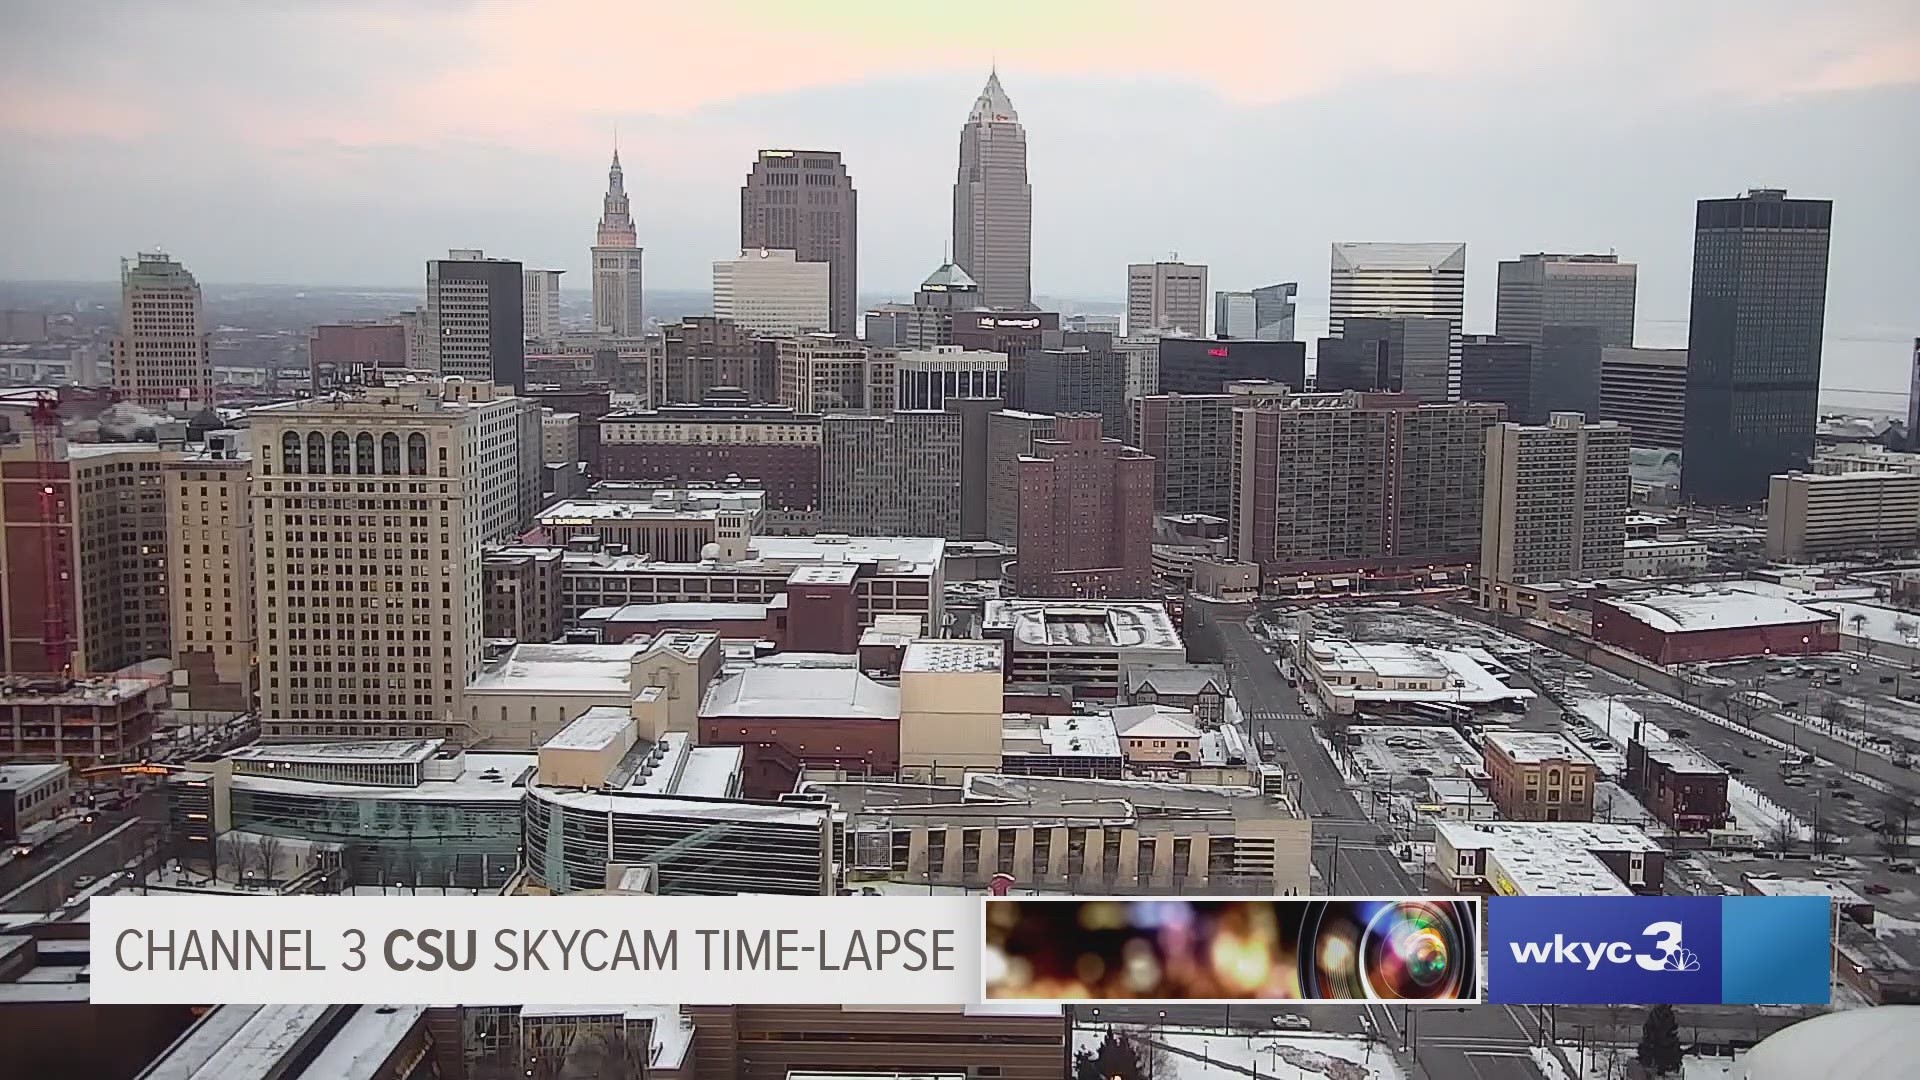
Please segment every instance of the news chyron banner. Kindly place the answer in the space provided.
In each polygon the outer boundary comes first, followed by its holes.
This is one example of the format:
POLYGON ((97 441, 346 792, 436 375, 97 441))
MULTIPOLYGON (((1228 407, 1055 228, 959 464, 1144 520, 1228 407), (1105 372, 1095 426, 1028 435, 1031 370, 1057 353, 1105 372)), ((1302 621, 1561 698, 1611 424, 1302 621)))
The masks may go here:
POLYGON ((1494 897, 1488 899, 1488 1001, 1504 1004, 1653 1004, 1824 1005, 1830 1003, 1832 909, 1828 896, 1632 897, 1494 897))
POLYGON ((987 901, 981 969, 985 999, 1039 999, 1053 1001, 1378 1001, 1475 1003, 1480 1000, 1479 900, 1463 898, 1296 898, 1242 899, 995 898, 987 901))

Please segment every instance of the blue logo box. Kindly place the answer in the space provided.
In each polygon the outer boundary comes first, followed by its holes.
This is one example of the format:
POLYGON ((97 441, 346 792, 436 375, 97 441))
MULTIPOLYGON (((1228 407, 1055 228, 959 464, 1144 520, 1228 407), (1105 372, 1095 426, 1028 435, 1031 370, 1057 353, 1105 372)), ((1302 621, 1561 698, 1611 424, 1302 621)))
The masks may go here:
POLYGON ((1827 897, 1491 897, 1487 909, 1488 964, 1486 992, 1489 1002, 1519 1004, 1828 1004, 1830 997, 1832 907, 1827 897))

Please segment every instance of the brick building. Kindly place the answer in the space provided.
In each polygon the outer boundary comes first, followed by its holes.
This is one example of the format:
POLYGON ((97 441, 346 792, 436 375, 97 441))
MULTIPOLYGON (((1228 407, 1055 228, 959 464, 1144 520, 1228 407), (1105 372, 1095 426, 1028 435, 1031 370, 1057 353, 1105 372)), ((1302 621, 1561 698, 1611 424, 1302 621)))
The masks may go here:
POLYGON ((1591 821, 1598 775, 1595 763, 1562 734, 1533 732, 1499 732, 1486 735, 1483 751, 1484 765, 1489 778, 1489 793, 1503 818, 1515 821, 1591 821))
POLYGON ((366 369, 399 369, 407 366, 407 329, 398 322, 359 321, 349 323, 316 325, 309 335, 309 360, 312 385, 316 394, 346 383, 364 383, 366 369))
POLYGON ((1669 593, 1614 600, 1596 600, 1593 609, 1593 634, 1596 640, 1628 650, 1655 663, 1665 665, 1771 655, 1786 656, 1837 652, 1841 649, 1838 617, 1810 609, 1781 598, 1734 592, 1730 593, 1669 593))
POLYGON ((1666 743, 1649 746, 1636 738, 1628 743, 1625 786, 1653 816, 1678 832, 1700 832, 1725 827, 1731 816, 1728 801, 1728 773, 1720 766, 1685 745, 1666 743))
POLYGON ((715 483, 737 478, 755 481, 766 491, 770 506, 785 509, 813 509, 819 506, 821 473, 820 418, 776 405, 735 406, 677 406, 606 416, 599 424, 600 477, 610 480, 631 480, 661 483, 715 483))
POLYGON ((1021 595, 1039 597, 1142 597, 1148 595, 1152 576, 1151 555, 1153 460, 1113 439, 1102 437, 1100 417, 1079 413, 1055 417, 1055 438, 1035 440, 1032 455, 1019 460, 1020 495, 1017 540, 1016 589, 1021 595))

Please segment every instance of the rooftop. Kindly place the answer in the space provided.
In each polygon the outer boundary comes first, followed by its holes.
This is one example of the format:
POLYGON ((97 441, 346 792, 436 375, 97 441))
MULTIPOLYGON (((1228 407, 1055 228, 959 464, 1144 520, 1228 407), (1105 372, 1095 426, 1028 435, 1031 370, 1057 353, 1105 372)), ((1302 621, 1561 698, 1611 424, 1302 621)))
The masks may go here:
POLYGON ((331 1080, 373 1080, 403 1037, 422 1021, 426 1006, 282 1005, 225 1005, 215 1006, 174 1043, 142 1075, 145 1080, 271 1080, 290 1075, 327 1077, 331 1080))
POLYGON ((1155 601, 1106 601, 1084 602, 1032 599, 995 599, 985 602, 982 632, 991 637, 1009 637, 1019 645, 1046 648, 1151 649, 1184 651, 1184 644, 1165 606, 1155 601))
MULTIPOLYGON (((234 772, 231 783, 236 790, 317 796, 333 799, 356 799, 396 801, 516 802, 521 799, 530 773, 536 768, 538 759, 534 753, 494 753, 466 752, 461 758, 462 773, 450 779, 426 779, 412 787, 366 784, 348 784, 317 780, 307 780, 234 772)), ((303 744, 297 749, 304 750, 327 746, 352 744, 303 744)))
POLYGON ((1186 697, 1198 695, 1210 687, 1224 693, 1227 683, 1224 674, 1217 669, 1195 665, 1129 665, 1126 670, 1127 685, 1130 693, 1137 693, 1150 687, 1156 694, 1186 697))
POLYGON ((583 616, 583 621, 603 618, 608 621, 619 623, 631 622, 652 623, 668 621, 700 622, 723 621, 759 621, 765 619, 769 604, 729 602, 678 602, 673 603, 637 604, 592 609, 583 616))
POLYGON ((1725 775, 1724 769, 1687 745, 1670 741, 1644 747, 1647 758, 1662 763, 1672 773, 1687 775, 1725 775))
POLYGON ((1003 755, 1042 755, 1053 756, 1119 758, 1122 754, 1114 723, 1110 717, 1077 715, 1017 714, 1003 716, 1003 755))
POLYGON ((603 520, 663 520, 710 517, 721 511, 757 512, 765 507, 763 492, 748 490, 698 490, 686 491, 662 489, 649 501, 592 499, 562 501, 544 510, 538 517, 541 525, 587 524, 603 520))
POLYGON ((1512 895, 1632 895, 1632 891, 1597 857, 1596 852, 1657 852, 1663 849, 1636 826, 1586 822, 1462 822, 1436 821, 1435 834, 1456 851, 1486 851, 1485 875, 1498 891, 1512 895))
POLYGON ((901 672, 981 673, 1001 671, 1003 647, 999 641, 980 641, 956 639, 917 640, 907 646, 902 663, 901 672))
POLYGON ((1192 823, 1195 831, 1217 830, 1235 820, 1291 820, 1300 817, 1287 802, 1249 788, 1146 781, 1013 776, 995 773, 967 773, 963 785, 900 784, 886 781, 805 782, 801 790, 823 792, 848 815, 959 820, 1015 819, 1032 821, 1183 822, 1192 823))
POLYGON ((613 706, 596 706, 586 710, 541 746, 543 750, 584 751, 599 750, 615 742, 635 721, 631 711, 613 706))
POLYGON ((680 574, 702 573, 777 574, 790 577, 800 567, 825 565, 870 566, 880 574, 930 577, 939 571, 945 550, 945 540, 937 538, 897 537, 852 537, 826 534, 812 537, 754 537, 748 540, 748 557, 737 561, 665 562, 644 554, 613 555, 597 552, 569 552, 564 556, 566 569, 581 572, 680 574))
POLYGON ((228 759, 330 764, 423 762, 432 758, 442 750, 444 739, 416 739, 367 740, 318 743, 255 743, 237 748, 224 755, 228 759))
POLYGON ((14 675, 0 678, 0 704, 33 704, 95 706, 117 705, 137 698, 157 687, 151 680, 108 676, 69 680, 43 675, 14 675))
POLYGON ((1126 738, 1197 739, 1202 735, 1202 730, 1191 712, 1183 709, 1153 704, 1115 707, 1111 711, 1112 721, 1118 734, 1126 738))
POLYGON ((620 788, 628 793, 701 798, 730 798, 737 796, 739 775, 744 761, 744 747, 735 746, 697 747, 686 733, 669 732, 645 750, 620 788))
POLYGON ((518 644, 498 659, 488 662, 469 685, 468 692, 608 694, 630 693, 632 663, 651 644, 646 639, 617 644, 518 644))
POLYGON ((1591 759, 1561 733, 1507 731, 1486 733, 1485 739, 1488 745, 1497 747, 1508 759, 1521 764, 1535 764, 1558 760, 1576 763, 1590 763, 1591 759))
POLYGON ((1667 633, 1799 624, 1835 621, 1834 616, 1810 609, 1783 597, 1760 595, 1748 592, 1672 592, 1645 595, 1637 598, 1602 601, 1655 629, 1667 633))
POLYGON ((1532 690, 1510 686, 1470 652, 1396 642, 1359 642, 1317 637, 1308 639, 1309 667, 1318 670, 1370 674, 1379 679, 1393 681, 1438 681, 1441 685, 1432 689, 1410 689, 1329 684, 1326 688, 1331 693, 1361 701, 1406 701, 1447 702, 1468 705, 1514 699, 1525 700, 1535 696, 1532 690))
POLYGON ((1846 884, 1836 881, 1795 878, 1781 878, 1757 874, 1746 874, 1741 876, 1744 884, 1759 896, 1827 896, 1837 904, 1866 905, 1871 903, 1868 899, 1846 884))
POLYGON ((877 682, 850 666, 823 667, 756 665, 717 680, 709 688, 700 707, 700 717, 779 718, 794 717, 900 719, 900 689, 877 682))
POLYGON ((57 763, 24 763, 0 765, 0 789, 19 789, 33 786, 51 777, 69 771, 69 765, 57 763))

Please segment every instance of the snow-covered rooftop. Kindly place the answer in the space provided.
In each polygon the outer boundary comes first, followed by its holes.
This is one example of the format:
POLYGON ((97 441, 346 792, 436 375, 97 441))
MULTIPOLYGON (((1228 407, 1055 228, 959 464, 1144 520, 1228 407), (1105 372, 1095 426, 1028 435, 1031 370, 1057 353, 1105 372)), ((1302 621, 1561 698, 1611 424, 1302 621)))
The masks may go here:
POLYGON ((542 749, 591 751, 599 750, 616 741, 635 721, 631 710, 612 706, 595 706, 584 711, 574 720, 543 744, 542 749))
POLYGON ((561 525, 583 525, 603 521, 666 521, 680 519, 712 519, 721 511, 758 511, 765 503, 760 492, 715 491, 698 493, 712 498, 703 498, 691 504, 671 503, 658 504, 640 501, 612 500, 566 500, 551 506, 538 516, 542 526, 561 525))
POLYGON ((1649 759, 1660 762, 1672 773, 1684 775, 1725 775, 1724 769, 1687 745, 1669 740, 1668 742, 1644 746, 1644 752, 1649 759))
POLYGON ((1149 687, 1158 694, 1184 697, 1198 695, 1210 686, 1218 691, 1223 691, 1227 684, 1225 677, 1218 669, 1196 665, 1129 665, 1126 671, 1129 693, 1137 693, 1149 687))
POLYGON ((1576 763, 1591 763, 1590 757, 1563 735, 1557 733, 1539 732, 1506 731, 1488 733, 1485 738, 1488 745, 1497 747, 1508 759, 1521 764, 1535 764, 1558 760, 1576 763))
POLYGON ((1531 690, 1511 686, 1467 652, 1398 642, 1361 642, 1314 637, 1309 640, 1309 664, 1318 671, 1397 681, 1438 682, 1437 688, 1425 689, 1324 684, 1325 693, 1370 702, 1445 702, 1465 705, 1484 704, 1506 700, 1527 700, 1535 696, 1531 690))
POLYGON ((613 694, 629 692, 633 660, 649 647, 647 639, 617 644, 518 644, 502 658, 487 664, 468 686, 468 692, 525 694, 544 693, 613 694))
POLYGON ((1002 642, 954 639, 917 640, 906 647, 901 672, 981 673, 1001 671, 1003 647, 1002 642))
POLYGON ((900 715, 900 689, 870 679, 853 667, 801 667, 756 665, 720 679, 710 686, 700 709, 701 717, 781 718, 790 717, 898 719, 900 715))
POLYGON ((1743 884, 1759 896, 1827 896, 1838 904, 1863 905, 1871 902, 1848 885, 1837 881, 1799 878, 1779 878, 1766 875, 1748 874, 1743 876, 1743 884))
POLYGON ((788 585, 851 585, 859 574, 856 566, 844 564, 800 566, 794 569, 788 580, 788 585))
POLYGON ((799 567, 814 565, 872 566, 876 573, 897 576, 931 577, 940 569, 946 542, 939 538, 899 537, 853 537, 824 534, 812 537, 755 536, 748 540, 748 557, 735 562, 708 560, 693 562, 664 562, 643 554, 613 555, 597 552, 567 552, 563 559, 569 570, 611 573, 780 575, 787 578, 799 567))
POLYGON ((339 765, 361 763, 388 763, 423 762, 435 756, 445 743, 440 739, 390 739, 313 743, 256 743, 236 748, 224 755, 230 759, 339 765))
POLYGON ((1124 738, 1198 739, 1202 732, 1201 727, 1190 711, 1169 706, 1153 705, 1119 706, 1111 710, 1114 728, 1124 738))
POLYGON ((346 784, 266 776, 235 772, 231 781, 236 790, 312 795, 335 799, 349 799, 462 802, 473 801, 518 801, 525 791, 520 779, 537 765, 537 755, 530 753, 490 753, 468 752, 462 758, 463 770, 458 777, 446 780, 430 779, 412 787, 346 784))
POLYGON ((995 599, 986 601, 982 623, 983 632, 993 637, 1009 637, 1019 645, 1039 648, 1132 649, 1184 650, 1184 644, 1165 606, 1155 601, 1075 601, 1032 599, 995 599))
POLYGON ((670 603, 636 604, 596 609, 588 613, 585 621, 636 622, 651 623, 678 620, 690 622, 727 621, 757 621, 767 617, 768 604, 733 602, 674 602, 670 603))
POLYGON ((1035 714, 1009 714, 1003 717, 1003 755, 1034 754, 1057 756, 1120 758, 1121 750, 1113 719, 1104 716, 1035 714))
POLYGON ((63 763, 22 763, 16 764, 0 765, 0 789, 20 789, 34 786, 57 774, 68 771, 69 767, 63 763))
POLYGON ((1636 826, 1585 822, 1477 822, 1437 821, 1434 826, 1436 835, 1455 851, 1485 851, 1484 875, 1493 882, 1506 881, 1518 895, 1632 895, 1632 891, 1597 857, 1596 852, 1656 852, 1662 849, 1636 826))
POLYGON ((1601 601, 1662 632, 1673 633, 1835 621, 1833 615, 1807 608, 1784 597, 1766 596, 1748 592, 1670 592, 1650 594, 1636 598, 1601 601))

